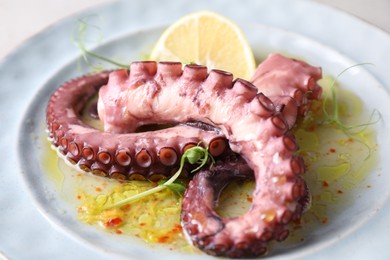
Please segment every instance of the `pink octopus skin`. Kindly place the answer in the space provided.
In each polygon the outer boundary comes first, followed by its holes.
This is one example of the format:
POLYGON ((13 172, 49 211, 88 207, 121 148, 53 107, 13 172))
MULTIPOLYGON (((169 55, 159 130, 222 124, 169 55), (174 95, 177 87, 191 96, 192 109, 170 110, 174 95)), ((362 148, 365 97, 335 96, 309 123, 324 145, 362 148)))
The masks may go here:
MULTIPOLYGON (((195 145, 201 140, 210 145, 209 149, 217 156, 221 155, 227 149, 225 137, 217 129, 209 129, 205 130, 187 125, 177 125, 168 129, 139 133, 129 132, 122 134, 103 132, 88 125, 83 122, 80 115, 88 99, 97 93, 101 87, 107 83, 110 73, 104 72, 95 75, 85 76, 66 83, 59 88, 50 98, 47 109, 47 127, 49 134, 49 138, 58 151, 72 163, 77 165, 81 170, 91 172, 96 175, 119 179, 148 179, 155 181, 171 176, 178 166, 181 155, 185 150, 195 145)), ((118 71, 119 75, 126 72, 118 71)))
MULTIPOLYGON (((254 160, 257 165, 251 167, 255 172, 256 187, 253 196, 253 202, 248 212, 241 216, 228 219, 221 218, 215 211, 218 196, 223 188, 231 181, 247 178, 245 167, 241 161, 228 161, 218 164, 209 170, 203 170, 196 174, 190 183, 183 198, 182 207, 182 224, 188 238, 199 248, 211 255, 223 255, 233 258, 252 257, 266 254, 268 250, 268 243, 272 240, 282 241, 287 238, 289 231, 287 227, 290 221, 300 218, 302 213, 310 204, 310 195, 305 183, 300 177, 305 171, 302 158, 295 156, 294 153, 298 148, 290 131, 279 133, 263 141, 260 151, 251 146, 256 144, 246 143, 243 149, 254 150, 249 160, 254 160)), ((315 82, 321 78, 321 70, 303 63, 274 54, 260 64, 252 81, 258 89, 268 93, 275 106, 275 111, 279 111, 287 118, 286 129, 293 127, 298 115, 303 115, 309 110, 310 99, 318 99, 321 94, 321 89, 315 82)), ((271 116, 265 120, 272 120, 271 116)))
MULTIPOLYGON (((320 68, 314 67, 302 61, 287 58, 279 54, 271 54, 268 58, 259 65, 250 81, 265 95, 271 99, 275 105, 282 103, 292 108, 291 102, 287 101, 288 98, 293 99, 295 104, 298 109, 297 114, 304 116, 309 111, 311 100, 315 99, 319 99, 322 93, 322 89, 317 83, 318 80, 322 78, 322 72, 320 68), (280 102, 282 97, 285 101, 280 102)), ((297 117, 292 115, 295 113, 289 115, 285 114, 285 117, 290 126, 294 125, 297 117)))
POLYGON ((182 122, 195 120, 210 124, 221 130, 228 140, 232 150, 243 158, 254 173, 256 186, 253 196, 253 203, 249 211, 240 217, 228 219, 222 219, 213 211, 215 187, 207 186, 210 182, 202 182, 206 177, 196 176, 194 183, 202 184, 201 186, 190 184, 183 201, 182 220, 185 231, 194 244, 209 254, 236 257, 264 255, 268 250, 268 242, 273 239, 281 242, 289 235, 288 224, 293 218, 300 218, 302 211, 302 200, 308 196, 305 183, 301 176, 305 171, 302 158, 293 155, 298 147, 293 136, 289 130, 295 122, 297 114, 305 114, 309 107, 309 100, 320 97, 321 89, 316 82, 321 76, 321 70, 298 61, 287 59, 279 55, 272 55, 267 60, 264 66, 260 65, 252 81, 263 91, 268 90, 269 99, 251 83, 240 79, 232 82, 233 75, 224 71, 212 70, 208 73, 206 67, 195 65, 187 65, 182 72, 180 63, 135 62, 131 64, 130 75, 122 71, 113 72, 107 85, 100 90, 98 105, 99 115, 104 123, 106 131, 117 133, 135 129, 143 124, 182 122), (203 200, 193 203, 199 207, 192 206, 193 196, 203 200), (194 190, 205 192, 199 197, 194 190), (277 71, 273 73, 273 65, 277 71))
POLYGON ((249 167, 243 159, 239 157, 226 157, 222 160, 220 160, 210 169, 204 169, 198 172, 190 182, 183 199, 182 206, 182 226, 188 239, 196 246, 208 254, 218 256, 227 256, 231 258, 236 258, 253 257, 267 254, 268 249, 267 245, 273 239, 280 241, 284 240, 288 234, 285 227, 289 221, 300 219, 302 212, 305 212, 310 205, 311 199, 307 185, 303 195, 298 201, 294 216, 287 213, 279 219, 268 219, 272 222, 277 222, 267 226, 265 231, 263 231, 259 237, 256 224, 251 224, 262 220, 256 219, 259 216, 255 213, 252 218, 247 217, 254 211, 258 210, 259 204, 257 201, 253 201, 251 208, 246 214, 245 218, 241 217, 237 217, 236 221, 242 220, 247 227, 251 226, 252 228, 245 230, 237 229, 236 232, 246 232, 239 235, 239 241, 234 241, 234 235, 229 233, 226 228, 233 219, 223 219, 216 213, 214 209, 220 194, 225 187, 230 183, 234 181, 245 180, 253 180, 253 175, 249 167))
MULTIPOLYGON (((124 125, 117 127, 119 131, 128 135, 118 135, 115 130, 110 133, 110 123, 106 124, 106 131, 102 132, 86 125, 80 120, 79 115, 89 97, 95 94, 101 86, 107 84, 110 72, 103 72, 96 75, 85 76, 72 81, 65 84, 52 95, 47 110, 47 124, 50 138, 54 145, 68 160, 77 165, 84 171, 90 171, 98 175, 115 178, 126 179, 146 179, 157 180, 161 178, 169 177, 171 172, 175 170, 179 158, 186 148, 192 146, 202 140, 209 144, 209 150, 215 156, 223 154, 228 147, 223 137, 219 131, 210 127, 205 132, 182 125, 154 133, 130 134, 136 127, 145 124, 141 120, 135 125, 128 126, 124 125), (181 137, 181 133, 187 133, 181 137)), ((288 118, 295 118, 296 110, 296 103, 289 95, 272 97, 277 110, 282 110, 287 122, 290 126, 295 122, 289 122, 288 118)), ((159 76, 167 84, 174 82, 181 74, 181 65, 174 63, 163 63, 160 67, 159 76)), ((257 75, 266 73, 270 69, 276 69, 282 64, 273 64, 276 57, 285 63, 293 61, 274 54, 273 59, 268 59, 258 68, 253 80, 263 80, 257 75)), ((114 100, 116 94, 121 94, 120 90, 121 84, 115 84, 116 74, 128 75, 126 71, 119 71, 110 76, 111 94, 114 100)), ((114 108, 105 114, 104 110, 99 113, 101 117, 114 118, 122 114, 115 111, 119 104, 114 104, 114 108)), ((133 72, 133 80, 137 81, 138 76, 141 85, 146 74, 133 72)), ((193 79, 197 80, 198 74, 188 75, 186 80, 191 83, 193 79)), ((290 93, 302 93, 295 85, 290 87, 290 93)), ((299 95, 295 94, 297 103, 304 103, 299 95)), ((200 69, 200 75, 204 78, 204 69, 200 69)), ((298 67, 295 74, 297 76, 301 75, 298 67)), ((292 64, 283 68, 289 70, 292 64)), ((261 92, 261 84, 257 84, 261 92)), ((301 77, 301 81, 306 79, 301 77)))
MULTIPOLYGON (((212 118, 218 117, 218 109, 210 110, 209 100, 203 98, 204 92, 212 92, 207 86, 217 90, 214 101, 230 91, 222 103, 230 99, 237 99, 236 105, 249 103, 249 113, 256 113, 260 109, 259 117, 269 122, 263 129, 275 127, 282 137, 282 145, 278 144, 278 149, 294 151, 297 147, 294 138, 288 131, 294 124, 298 113, 303 114, 309 107, 310 99, 319 97, 321 90, 315 83, 321 76, 321 71, 302 62, 291 60, 278 55, 272 55, 259 66, 252 81, 257 85, 257 91, 251 83, 241 80, 231 83, 232 75, 221 71, 212 71, 209 76, 205 67, 199 66, 187 66, 183 72, 179 63, 161 63, 157 66, 154 62, 133 63, 129 78, 126 71, 117 71, 110 74, 108 85, 100 89, 99 108, 99 115, 105 123, 106 132, 101 132, 86 125, 81 121, 78 115, 87 99, 108 82, 108 72, 81 78, 63 85, 51 98, 47 110, 47 120, 50 139, 68 159, 77 164, 83 169, 97 174, 115 178, 147 178, 155 180, 169 176, 173 166, 164 165, 159 157, 162 148, 167 148, 171 157, 173 148, 176 161, 185 147, 203 141, 218 155, 229 155, 221 133, 211 126, 207 131, 182 125, 159 131, 135 134, 131 132, 143 124, 182 122, 197 120, 222 128, 226 136, 230 137, 230 145, 239 147, 229 126, 229 122, 215 123, 212 118), (160 96, 162 87, 181 90, 167 102, 160 103, 168 97, 160 96), (177 107, 172 106, 173 102, 182 105, 180 98, 184 100, 193 99, 182 107, 184 114, 174 114, 177 107), (266 92, 273 88, 277 89, 270 92, 272 102, 262 94, 257 94, 258 91, 266 92), (146 157, 147 167, 144 162, 137 166, 137 157, 146 157), (129 112, 128 107, 140 110, 140 114, 129 112), (191 103, 198 110, 193 117, 191 103), (160 111, 162 103, 165 108, 165 114, 160 111), (278 79, 271 86, 269 79, 278 79), (212 110, 212 116, 202 117, 212 110), (280 73, 276 75, 273 71, 279 69, 280 73), (196 118, 198 112, 204 113, 196 118), (126 99, 129 94, 132 98, 126 99)), ((196 229, 203 230, 202 225, 208 225, 209 217, 203 217, 205 221, 195 222, 189 217, 196 208, 189 206, 193 203, 183 202, 183 227, 196 245, 211 254, 228 255, 233 257, 259 255, 266 251, 266 244, 250 237, 241 244, 231 240, 228 231, 217 236, 200 232, 190 235, 196 229), (218 245, 218 237, 223 238, 228 248, 218 245), (254 250, 242 250, 246 245, 254 250), (207 243, 203 241, 208 236, 207 243)), ((238 175, 242 178, 251 178, 254 174, 247 165, 233 163, 221 156, 220 167, 215 167, 212 175, 219 172, 223 175, 220 179, 227 181, 238 175), (231 167, 238 167, 233 171, 225 170, 227 165, 231 167)), ((287 180, 292 195, 299 198, 292 198, 296 210, 291 210, 294 218, 299 218, 308 196, 303 180, 298 176, 287 180)), ((221 185, 206 186, 213 179, 203 172, 196 175, 192 183, 204 183, 203 189, 198 189, 198 185, 190 185, 185 198, 195 199, 194 190, 208 190, 208 186, 215 193, 221 185)), ((301 158, 286 156, 285 161, 290 160, 290 169, 299 175, 304 170, 301 158)), ((211 196, 205 196, 195 202, 207 207, 204 216, 212 212, 213 200, 211 196)), ((271 238, 279 239, 285 235, 284 225, 273 231, 271 238)), ((225 111, 222 116, 229 115, 230 111, 225 111)))

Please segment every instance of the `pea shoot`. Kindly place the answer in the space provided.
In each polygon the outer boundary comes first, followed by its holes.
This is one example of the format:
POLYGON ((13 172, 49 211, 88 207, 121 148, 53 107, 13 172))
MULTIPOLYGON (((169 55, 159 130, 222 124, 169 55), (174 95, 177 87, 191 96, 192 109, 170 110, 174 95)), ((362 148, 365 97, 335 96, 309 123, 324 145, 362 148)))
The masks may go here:
POLYGON ((335 79, 331 82, 330 86, 332 105, 332 111, 330 114, 326 109, 326 105, 329 99, 325 98, 323 105, 323 112, 326 117, 324 124, 334 125, 338 128, 342 130, 347 136, 349 136, 354 133, 349 132, 352 130, 362 128, 359 132, 364 131, 366 127, 367 127, 378 122, 380 118, 380 114, 377 110, 373 110, 370 116, 370 119, 368 123, 359 124, 355 125, 346 125, 342 123, 339 117, 340 113, 339 108, 339 104, 337 100, 337 96, 335 86, 336 86, 336 82, 345 72, 354 67, 366 65, 373 65, 369 63, 360 63, 362 64, 357 64, 349 67, 340 72, 335 79), (379 117, 375 120, 372 120, 376 114, 379 117))
POLYGON ((132 202, 136 201, 140 199, 165 189, 169 189, 173 191, 176 195, 182 195, 186 189, 184 184, 177 180, 183 170, 185 163, 187 162, 193 165, 198 164, 198 167, 191 171, 192 172, 198 171, 200 169, 205 166, 210 158, 212 164, 215 163, 214 159, 210 153, 209 153, 207 148, 204 148, 198 144, 198 145, 191 148, 185 151, 181 158, 180 163, 180 167, 172 177, 166 181, 159 182, 158 186, 146 191, 140 193, 117 202, 111 205, 108 205, 102 208, 104 210, 116 207, 120 207, 132 202))
POLYGON ((349 67, 340 72, 332 81, 330 85, 330 92, 331 98, 326 97, 324 100, 322 109, 326 119, 321 124, 328 125, 332 125, 343 132, 347 136, 360 143, 365 146, 368 150, 368 154, 366 158, 370 157, 372 152, 372 148, 367 144, 363 141, 358 138, 357 136, 364 131, 365 131, 368 126, 375 124, 381 120, 381 116, 378 110, 374 109, 370 116, 369 121, 366 123, 351 125, 347 125, 343 123, 340 119, 340 111, 339 104, 336 91, 336 82, 344 73, 352 68, 359 66, 368 65, 373 65, 370 63, 361 63, 349 67), (332 107, 331 112, 328 112, 326 108, 328 102, 332 102, 332 107), (375 120, 375 116, 377 117, 375 120))
MULTIPOLYGON (((89 60, 88 58, 89 56, 100 60, 114 65, 120 68, 129 69, 130 67, 129 65, 123 64, 95 53, 88 50, 85 46, 85 35, 89 27, 93 27, 94 29, 98 30, 101 35, 100 30, 97 26, 93 26, 89 24, 87 18, 83 19, 78 20, 78 29, 76 34, 78 38, 73 38, 73 43, 81 50, 83 59, 88 65, 93 66, 89 60)), ((100 34, 100 38, 102 37, 100 34)))

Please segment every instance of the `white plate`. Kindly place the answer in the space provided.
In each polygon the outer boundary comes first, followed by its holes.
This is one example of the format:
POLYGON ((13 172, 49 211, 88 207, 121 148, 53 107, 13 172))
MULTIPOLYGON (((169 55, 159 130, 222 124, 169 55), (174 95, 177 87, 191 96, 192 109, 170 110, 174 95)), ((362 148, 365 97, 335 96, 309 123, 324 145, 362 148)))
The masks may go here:
MULTIPOLYGON (((152 250, 129 239, 125 241, 102 233, 78 222, 73 212, 56 193, 52 183, 41 173, 36 137, 44 130, 45 105, 51 92, 61 83, 80 74, 75 65, 79 52, 72 44, 69 37, 77 18, 98 14, 103 22, 102 29, 105 39, 96 51, 107 56, 125 56, 129 61, 139 59, 138 55, 156 41, 165 25, 190 12, 206 9, 218 12, 237 22, 245 32, 258 57, 263 57, 271 51, 287 52, 304 58, 313 64, 322 66, 326 73, 334 75, 351 65, 363 62, 372 62, 375 66, 357 68, 348 72, 341 80, 345 85, 353 89, 365 102, 368 107, 380 110, 383 120, 378 126, 381 160, 380 179, 375 172, 368 178, 373 188, 362 192, 352 207, 344 210, 336 220, 321 230, 314 231, 307 243, 297 248, 269 256, 273 259, 319 259, 332 257, 341 258, 352 257, 356 259, 388 259, 390 254, 386 247, 390 237, 390 227, 387 221, 390 216, 390 190, 387 186, 390 181, 390 175, 384 174, 390 170, 390 165, 385 156, 390 154, 390 139, 388 135, 390 118, 390 76, 387 71, 390 66, 390 36, 377 29, 343 13, 306 1, 261 1, 257 0, 242 2, 234 1, 214 2, 206 1, 176 2, 164 0, 117 2, 63 21, 34 37, 0 63, 1 118, 0 151, 7 163, 2 167, 0 187, 1 195, 0 248, 3 254, 12 258, 35 258, 84 259, 89 258, 102 259, 113 256, 140 259, 156 259, 168 256, 172 259, 181 259, 183 255, 165 250, 152 250), (49 222, 44 221, 37 212, 37 207, 49 222), (18 157, 22 171, 16 166, 18 157), (20 178, 27 184, 21 187, 20 178), (16 154, 16 143, 21 153, 16 154), (20 135, 16 134, 19 123, 20 135)), ((206 255, 185 256, 194 259, 208 259, 206 255)))

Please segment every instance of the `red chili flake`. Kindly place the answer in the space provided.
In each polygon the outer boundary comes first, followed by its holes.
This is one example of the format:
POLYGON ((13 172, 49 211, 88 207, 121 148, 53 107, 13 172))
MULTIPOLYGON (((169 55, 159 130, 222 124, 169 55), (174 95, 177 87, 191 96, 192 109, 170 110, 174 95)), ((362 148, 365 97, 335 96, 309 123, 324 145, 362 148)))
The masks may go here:
POLYGON ((125 211, 130 209, 131 207, 131 205, 129 204, 127 204, 121 207, 121 209, 125 211))
POLYGON ((105 226, 110 228, 119 226, 123 221, 122 219, 118 217, 119 218, 115 218, 111 219, 105 223, 105 226))
POLYGON ((175 228, 182 230, 182 228, 181 224, 176 224, 175 228))
POLYGON ((252 197, 248 196, 247 197, 247 201, 251 203, 252 203, 253 199, 252 197))
POLYGON ((336 149, 332 148, 330 148, 329 151, 331 153, 336 153, 336 149))
POLYGON ((344 192, 341 190, 337 190, 338 195, 339 194, 343 194, 344 192))
POLYGON ((118 234, 119 235, 123 233, 121 230, 115 230, 115 234, 118 234))
POLYGON ((77 198, 79 201, 81 199, 81 195, 78 195, 77 198))
POLYGON ((161 237, 157 237, 159 238, 157 239, 159 243, 166 243, 170 241, 170 240, 169 236, 159 236, 161 237))
POLYGON ((323 181, 322 185, 324 188, 329 187, 329 183, 327 181, 323 181))
POLYGON ((97 188, 95 189, 97 192, 101 192, 103 190, 99 187, 95 187, 97 188))
POLYGON ((168 233, 171 234, 177 234, 181 232, 182 230, 182 226, 179 224, 176 225, 176 226, 171 229, 168 233))
POLYGON ((323 223, 321 224, 327 224, 329 220, 328 217, 324 217, 321 222, 323 223))
POLYGON ((145 227, 146 223, 140 223, 139 225, 143 227, 144 225, 145 227))

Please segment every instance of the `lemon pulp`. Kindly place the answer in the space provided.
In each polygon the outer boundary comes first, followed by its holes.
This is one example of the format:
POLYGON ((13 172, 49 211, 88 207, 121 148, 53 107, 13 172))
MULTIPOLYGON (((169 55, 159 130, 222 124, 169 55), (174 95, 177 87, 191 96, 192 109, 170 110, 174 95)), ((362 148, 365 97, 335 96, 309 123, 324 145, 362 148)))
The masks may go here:
POLYGON ((244 35, 238 26, 226 18, 217 14, 207 11, 204 11, 190 14, 180 19, 167 28, 161 36, 151 53, 150 59, 158 61, 179 61, 185 63, 194 63, 207 66, 210 69, 218 69, 227 71, 232 73, 235 78, 241 78, 249 80, 255 69, 255 61, 253 53, 244 35))

